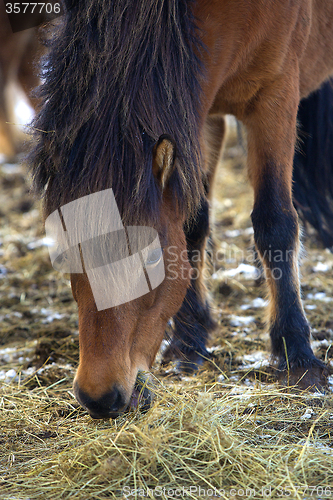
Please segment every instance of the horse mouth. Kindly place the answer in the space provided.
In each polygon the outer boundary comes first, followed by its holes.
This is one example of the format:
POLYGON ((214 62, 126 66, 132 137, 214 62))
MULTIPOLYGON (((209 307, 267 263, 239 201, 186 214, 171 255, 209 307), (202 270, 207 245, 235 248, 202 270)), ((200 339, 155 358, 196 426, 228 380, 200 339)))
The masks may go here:
POLYGON ((94 419, 115 419, 127 413, 135 411, 146 413, 151 406, 153 400, 153 396, 151 379, 148 372, 139 371, 128 403, 125 403, 125 397, 119 389, 115 388, 111 391, 100 398, 96 400, 92 398, 82 390, 80 388, 77 382, 74 382, 74 393, 76 398, 79 403, 90 415, 94 419))
POLYGON ((138 381, 138 377, 135 384, 130 400, 129 404, 122 410, 118 411, 106 411, 104 414, 100 412, 97 414, 90 410, 89 413, 91 418, 96 419, 115 419, 130 412, 134 412, 139 411, 142 413, 146 413, 150 409, 153 399, 153 394, 151 390, 147 387, 147 380, 143 385, 141 378, 138 381))

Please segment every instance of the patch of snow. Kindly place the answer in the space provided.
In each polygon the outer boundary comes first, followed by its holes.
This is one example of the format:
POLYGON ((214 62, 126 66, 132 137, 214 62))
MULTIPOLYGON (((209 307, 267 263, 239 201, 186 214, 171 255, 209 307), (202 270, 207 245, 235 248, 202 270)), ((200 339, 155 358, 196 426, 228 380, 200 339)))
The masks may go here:
POLYGON ((318 341, 312 341, 311 344, 312 348, 315 349, 322 347, 327 348, 331 345, 326 338, 322 340, 318 341))
POLYGON ((249 236, 253 234, 254 232, 253 227, 249 227, 245 229, 241 229, 227 230, 224 232, 225 236, 229 238, 233 238, 237 237, 241 235, 249 236))
POLYGON ((23 172, 23 168, 21 165, 17 164, 12 164, 4 163, 6 164, 2 164, 1 169, 2 173, 6 175, 15 174, 22 174, 23 172))
POLYGON ((22 318, 23 316, 23 314, 17 311, 16 311, 12 313, 11 316, 19 318, 22 318))
POLYGON ((214 346, 212 347, 208 347, 206 348, 209 353, 211 353, 219 349, 219 346, 214 346))
POLYGON ((300 417, 302 421, 303 420, 306 420, 312 418, 312 417, 315 413, 313 409, 311 408, 307 408, 304 414, 300 417))
POLYGON ((242 263, 236 268, 223 271, 217 271, 219 272, 213 274, 217 275, 219 278, 228 277, 234 277, 238 275, 242 275, 245 279, 256 279, 258 276, 260 272, 257 268, 251 265, 242 263))
POLYGON ((259 297, 258 297, 248 304, 245 304, 240 307, 241 310, 246 310, 250 308, 258 308, 265 307, 268 305, 268 301, 265 300, 259 297))
POLYGON ((237 229, 233 230, 226 230, 224 234, 225 234, 225 236, 229 238, 233 238, 238 237, 241 233, 241 231, 237 229))
POLYGON ((65 314, 61 314, 56 312, 49 315, 43 320, 42 319, 42 324, 47 324, 53 322, 55 320, 64 318, 67 315, 65 314))
POLYGON ((254 322, 255 321, 255 317, 253 316, 240 316, 232 315, 230 318, 230 325, 234 327, 238 327, 246 325, 250 325, 249 324, 254 322))
POLYGON ((258 369, 265 366, 269 366, 269 361, 267 358, 267 353, 262 351, 257 351, 255 352, 250 354, 246 354, 240 357, 236 357, 237 361, 241 361, 243 363, 241 367, 242 369, 247 370, 258 369))
POLYGON ((55 241, 52 238, 48 237, 44 237, 44 238, 33 241, 29 243, 28 243, 27 247, 30 251, 31 250, 42 247, 43 246, 50 247, 54 246, 55 241))
POLYGON ((331 267, 330 263, 326 263, 318 262, 312 269, 313 272, 326 272, 330 270, 332 266, 331 267))
POLYGON ((16 378, 17 376, 17 372, 13 369, 11 369, 7 371, 3 370, 0 371, 0 380, 7 382, 9 382, 16 378))
POLYGON ((333 299, 332 297, 327 297, 326 293, 324 292, 318 292, 314 294, 313 293, 309 293, 307 296, 307 299, 312 300, 317 300, 325 302, 331 302, 333 299))
POLYGON ((0 265, 0 278, 1 278, 7 275, 8 272, 6 268, 4 267, 6 266, 0 265))
POLYGON ((250 235, 254 234, 254 230, 252 226, 251 226, 247 228, 243 231, 244 236, 245 235, 250 235))
POLYGON ((317 306, 313 304, 311 305, 312 304, 307 304, 306 306, 305 304, 305 309, 309 310, 313 310, 317 308, 317 306))

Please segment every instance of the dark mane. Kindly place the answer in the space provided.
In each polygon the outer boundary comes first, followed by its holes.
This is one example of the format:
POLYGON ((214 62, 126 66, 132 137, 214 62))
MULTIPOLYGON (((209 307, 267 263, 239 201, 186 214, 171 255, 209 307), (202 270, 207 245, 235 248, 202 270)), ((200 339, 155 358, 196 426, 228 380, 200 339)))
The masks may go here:
POLYGON ((200 168, 198 110, 200 98, 200 64, 198 56, 200 44, 197 39, 189 0, 85 0, 79 1, 65 0, 67 13, 50 42, 50 52, 43 71, 44 84, 39 88, 44 105, 33 123, 36 144, 29 158, 36 189, 41 193, 45 188, 46 210, 50 212, 67 202, 93 192, 113 187, 124 221, 151 219, 153 214, 158 214, 160 195, 151 167, 153 145, 163 133, 171 135, 177 144, 177 168, 172 176, 170 184, 181 209, 191 216, 199 205, 202 190, 200 168))

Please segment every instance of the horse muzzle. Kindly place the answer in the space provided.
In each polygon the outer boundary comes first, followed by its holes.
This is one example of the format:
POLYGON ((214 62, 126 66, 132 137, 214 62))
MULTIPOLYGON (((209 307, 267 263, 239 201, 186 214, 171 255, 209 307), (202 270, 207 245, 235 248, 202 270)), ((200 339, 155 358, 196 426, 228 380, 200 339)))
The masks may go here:
POLYGON ((153 399, 153 394, 151 390, 148 386, 149 378, 143 373, 139 371, 129 402, 128 397, 121 388, 115 385, 110 391, 98 398, 93 398, 80 388, 78 382, 74 382, 74 393, 77 400, 82 407, 87 410, 92 418, 97 419, 114 419, 123 414, 129 411, 138 410, 145 412, 149 410, 153 399))

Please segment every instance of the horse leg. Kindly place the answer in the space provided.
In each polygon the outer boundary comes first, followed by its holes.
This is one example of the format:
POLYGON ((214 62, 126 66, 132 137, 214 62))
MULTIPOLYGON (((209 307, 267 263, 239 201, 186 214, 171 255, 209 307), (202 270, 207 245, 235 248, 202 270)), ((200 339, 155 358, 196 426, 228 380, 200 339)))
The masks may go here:
POLYGON ((299 149, 295 152, 293 172, 293 193, 294 205, 304 222, 309 222, 317 231, 324 245, 328 248, 333 248, 333 125, 333 78, 324 83, 321 88, 306 98, 302 100, 298 112, 298 124, 301 141, 299 149))
POLYGON ((7 16, 4 11, 4 7, 0 7, 0 155, 5 159, 15 159, 16 154, 22 150, 22 146, 27 138, 26 134, 15 124, 16 120, 15 108, 18 90, 23 93, 18 78, 18 73, 21 65, 25 61, 26 49, 27 46, 35 35, 31 30, 27 30, 13 34, 10 27, 7 16))
POLYGON ((206 159, 205 182, 206 198, 202 200, 202 204, 194 221, 185 229, 188 258, 192 267, 191 283, 181 308, 174 318, 173 339, 163 356, 163 362, 168 362, 174 359, 179 359, 178 369, 188 373, 195 371, 210 355, 206 349, 206 343, 210 333, 215 327, 215 323, 211 316, 210 308, 207 298, 207 293, 204 283, 203 277, 205 266, 205 250, 210 231, 209 218, 209 203, 216 167, 220 158, 225 130, 224 116, 215 115, 208 118, 204 127, 205 155, 206 159))
POLYGON ((296 137, 296 119, 299 100, 298 89, 298 70, 294 67, 286 70, 280 80, 276 79, 271 85, 266 87, 260 92, 243 118, 248 130, 248 151, 249 173, 255 196, 252 218, 256 248, 262 260, 268 285, 270 302, 268 320, 273 355, 278 359, 283 381, 291 385, 297 384, 301 388, 315 387, 320 388, 325 385, 325 367, 314 355, 310 345, 310 329, 301 303, 298 265, 299 241, 299 230, 297 214, 292 204, 292 169, 294 149, 296 137))
POLYGON ((2 72, 0 67, 0 161, 13 158, 15 155, 15 147, 14 147, 9 127, 7 123, 8 120, 7 115, 4 94, 5 85, 2 72))
POLYGON ((36 110, 41 103, 39 99, 32 95, 32 91, 40 85, 40 81, 38 67, 38 63, 45 51, 38 37, 37 31, 29 30, 31 31, 30 38, 28 41, 18 69, 18 80, 29 100, 32 107, 36 110))

